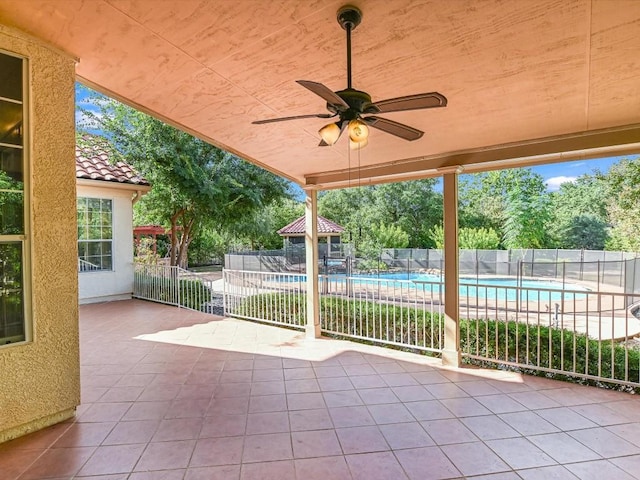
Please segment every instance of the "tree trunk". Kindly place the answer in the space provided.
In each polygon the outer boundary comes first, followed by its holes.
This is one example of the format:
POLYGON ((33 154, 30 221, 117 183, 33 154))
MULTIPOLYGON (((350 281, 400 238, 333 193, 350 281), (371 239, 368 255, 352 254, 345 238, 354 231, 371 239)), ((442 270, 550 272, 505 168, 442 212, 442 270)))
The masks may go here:
POLYGON ((172 215, 170 219, 171 223, 171 241, 170 264, 172 266, 178 265, 179 252, 179 248, 178 244, 180 240, 178 237, 178 221, 180 217, 184 213, 184 209, 180 209, 172 215))

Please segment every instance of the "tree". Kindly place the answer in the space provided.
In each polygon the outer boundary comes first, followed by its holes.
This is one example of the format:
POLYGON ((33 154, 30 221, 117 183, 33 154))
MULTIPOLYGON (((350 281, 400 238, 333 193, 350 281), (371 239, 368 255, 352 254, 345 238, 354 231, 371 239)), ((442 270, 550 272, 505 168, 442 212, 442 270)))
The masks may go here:
POLYGON ((579 249, 583 248, 594 249, 604 249, 608 236, 607 187, 603 179, 596 175, 583 175, 574 182, 563 183, 557 192, 551 193, 551 213, 552 217, 549 223, 549 232, 557 248, 579 249))
POLYGON ((397 227, 408 235, 408 247, 418 248, 431 246, 432 242, 429 236, 429 229, 442 221, 442 195, 434 190, 437 180, 431 179, 411 181, 330 191, 319 195, 319 213, 324 216, 344 226, 346 230, 344 236, 349 239, 353 238, 356 243, 372 245, 377 243, 374 230, 382 224, 388 227, 397 227))
POLYGON ((607 193, 607 210, 612 227, 611 234, 611 239, 607 244, 607 248, 629 251, 640 251, 640 235, 638 235, 638 225, 640 225, 640 157, 626 158, 613 165, 607 174, 598 176, 606 183, 607 193))
POLYGON ((288 198, 284 198, 273 202, 266 206, 266 208, 256 211, 253 217, 235 227, 233 232, 242 238, 247 240, 252 250, 260 248, 271 250, 280 249, 283 245, 282 237, 276 231, 287 225, 304 214, 304 204, 293 199, 288 198))
POLYGON ((609 237, 607 223, 593 215, 587 214, 573 216, 565 226, 562 232, 565 248, 600 250, 604 249, 609 237))
POLYGON ((479 174, 465 180, 460 202, 462 212, 460 216, 461 226, 472 227, 489 227, 502 234, 502 245, 507 248, 543 248, 548 241, 547 226, 550 215, 549 200, 543 178, 529 169, 509 169, 479 174))
POLYGON ((286 181, 231 154, 149 116, 117 102, 99 97, 100 115, 84 110, 85 115, 98 124, 113 146, 114 156, 119 156, 135 167, 137 171, 152 183, 152 189, 136 206, 148 221, 171 226, 171 264, 186 266, 189 245, 206 222, 214 222, 218 230, 231 228, 240 221, 271 202, 288 195, 288 185, 286 181))
POLYGON ((389 225, 396 225, 408 234, 409 241, 407 246, 411 248, 422 248, 432 246, 429 231, 433 226, 442 222, 443 206, 442 195, 434 190, 437 180, 430 178, 426 179, 385 184, 375 187, 375 205, 377 214, 380 221, 389 225))

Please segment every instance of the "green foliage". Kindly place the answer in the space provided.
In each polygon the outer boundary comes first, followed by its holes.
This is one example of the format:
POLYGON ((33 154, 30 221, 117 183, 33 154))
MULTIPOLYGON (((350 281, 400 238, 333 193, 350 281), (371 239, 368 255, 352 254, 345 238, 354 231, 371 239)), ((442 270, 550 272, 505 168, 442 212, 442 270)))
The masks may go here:
POLYGON ((224 258, 224 254, 228 252, 228 247, 231 241, 228 235, 219 232, 209 225, 205 225, 197 236, 190 245, 188 256, 190 266, 207 265, 220 261, 224 258))
POLYGON ((459 231, 459 248, 464 249, 498 249, 500 244, 500 239, 496 231, 491 228, 461 228, 459 231))
POLYGON ((378 258, 382 248, 406 248, 409 242, 408 234, 401 229, 401 227, 394 225, 387 225, 380 223, 371 227, 368 237, 360 244, 359 254, 368 259, 378 258))
POLYGON ((159 255, 153 252, 153 247, 154 239, 147 237, 141 238, 139 242, 135 245, 135 259, 136 263, 148 264, 157 264, 159 260, 159 255))
POLYGON ((612 227, 611 234, 611 239, 607 244, 607 248, 615 248, 627 251, 640 251, 640 235, 638 235, 638 225, 640 225, 640 156, 630 159, 624 159, 612 166, 606 175, 599 175, 599 178, 606 182, 608 195, 607 210, 612 227))
POLYGON ((608 341, 600 341, 589 338, 583 334, 561 329, 511 322, 507 323, 490 320, 467 320, 461 321, 461 338, 464 345, 463 350, 473 355, 483 356, 493 359, 525 365, 522 369, 528 374, 538 369, 551 369, 588 375, 605 377, 625 381, 625 366, 628 362, 628 381, 640 383, 640 350, 626 348, 608 341))
POLYGON ((288 198, 284 198, 275 200, 264 208, 256 211, 251 219, 247 218, 245 222, 239 224, 233 229, 233 233, 247 245, 252 250, 262 249, 271 250, 281 249, 283 246, 283 238, 276 232, 304 214, 304 205, 302 202, 288 198))
POLYGON ((372 236, 376 243, 381 248, 406 248, 409 243, 409 236, 399 225, 386 225, 381 222, 377 225, 372 226, 371 231, 372 236))
POLYGON ((502 243, 505 248, 542 248, 548 244, 547 226, 550 215, 549 199, 542 177, 529 169, 509 169, 474 175, 466 178, 461 184, 460 195, 460 227, 483 227, 493 229, 502 236, 502 243))
POLYGON ((574 182, 568 182, 561 184, 559 190, 551 194, 551 219, 549 223, 549 232, 557 248, 581 249, 604 249, 608 236, 607 191, 606 184, 602 179, 591 175, 583 175, 574 182))
POLYGON ((211 290, 200 280, 196 280, 180 279, 179 283, 180 295, 179 299, 181 306, 198 311, 202 311, 204 305, 211 301, 211 290))
MULTIPOLYGON (((347 335, 353 335, 381 341, 406 344, 408 347, 412 345, 431 345, 438 349, 442 336, 442 318, 427 311, 397 307, 389 304, 330 297, 320 297, 320 310, 323 316, 322 327, 333 332, 342 332, 347 335), (391 327, 384 319, 395 319, 391 327)), ((247 298, 238 308, 236 315, 275 321, 282 321, 287 324, 306 325, 306 294, 276 294, 262 294, 247 298)))
POLYGON ((319 213, 345 227, 344 240, 353 239, 357 245, 358 255, 363 249, 368 252, 382 242, 405 243, 399 236, 401 231, 408 235, 408 247, 426 247, 433 246, 428 232, 434 225, 442 222, 442 195, 434 190, 436 183, 434 179, 419 180, 322 192, 319 198, 319 213), (385 232, 381 232, 380 224, 384 226, 385 232))
POLYGON ((563 248, 578 249, 603 250, 609 238, 608 229, 608 225, 600 219, 592 215, 586 214, 572 217, 561 232, 562 238, 563 248))
POLYGON ((140 272, 136 272, 134 275, 138 290, 148 297, 153 297, 154 301, 176 305, 177 304, 186 308, 202 311, 203 306, 211 301, 211 290, 201 280, 183 279, 179 279, 178 287, 175 289, 175 277, 169 276, 156 276, 140 272))
MULTIPOLYGON (((495 249, 499 248, 500 240, 498 234, 491 228, 460 228, 458 234, 459 249, 495 249)), ((430 234, 431 238, 437 249, 444 249, 444 228, 440 224, 431 229, 430 234)))
MULTIPOLYGON (((471 355, 485 357, 489 360, 470 360, 473 364, 490 365, 501 362, 518 363, 522 366, 508 367, 526 373, 567 380, 571 380, 571 372, 633 382, 640 382, 640 350, 606 341, 601 342, 579 333, 551 327, 481 319, 463 319, 460 323, 461 349, 471 355), (549 373, 547 369, 560 370, 567 373, 549 373)), ((322 329, 386 343, 401 344, 409 348, 425 345, 436 350, 442 345, 444 332, 442 316, 420 309, 399 307, 390 304, 335 297, 321 297, 320 302, 322 329)), ((237 313, 242 316, 277 321, 284 319, 286 323, 302 326, 305 322, 306 295, 272 293, 253 296, 244 300, 237 313)), ((574 377, 573 381, 584 383, 601 383, 574 377)))

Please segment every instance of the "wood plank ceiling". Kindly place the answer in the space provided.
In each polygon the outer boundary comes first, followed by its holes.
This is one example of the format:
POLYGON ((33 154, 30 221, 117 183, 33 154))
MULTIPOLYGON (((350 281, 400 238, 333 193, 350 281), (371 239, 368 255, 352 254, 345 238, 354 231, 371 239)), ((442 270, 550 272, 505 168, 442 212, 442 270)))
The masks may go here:
POLYGON ((366 149, 350 153, 345 137, 332 147, 318 147, 318 129, 329 121, 311 119, 264 125, 251 125, 254 119, 325 112, 324 101, 294 82, 299 79, 317 81, 337 91, 346 87, 345 33, 336 21, 336 13, 345 0, 0 0, 0 23, 24 31, 79 59, 77 74, 80 81, 131 104, 309 188, 333 188, 347 185, 359 176, 363 183, 436 175, 461 165, 468 171, 626 153, 640 153, 640 0, 357 0, 352 3, 363 11, 363 20, 353 33, 353 87, 369 92, 375 100, 437 90, 449 99, 447 108, 385 114, 387 118, 406 123, 426 132, 423 138, 411 143, 373 129, 366 149))

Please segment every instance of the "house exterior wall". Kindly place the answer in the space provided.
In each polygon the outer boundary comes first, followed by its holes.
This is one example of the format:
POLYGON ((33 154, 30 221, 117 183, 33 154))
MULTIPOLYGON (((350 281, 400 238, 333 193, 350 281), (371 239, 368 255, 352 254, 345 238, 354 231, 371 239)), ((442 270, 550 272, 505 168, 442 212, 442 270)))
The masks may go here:
POLYGON ((130 299, 133 291, 133 244, 132 201, 133 191, 129 189, 120 189, 118 183, 109 186, 109 182, 99 181, 86 181, 77 186, 77 197, 112 199, 113 225, 113 271, 88 271, 79 273, 79 303, 82 304, 117 300, 130 299), (89 182, 96 185, 87 185, 89 182))
POLYGON ((31 288, 26 290, 26 298, 31 298, 32 343, 0 346, 0 442, 28 433, 73 416, 80 399, 76 225, 75 154, 74 98, 75 64, 73 59, 48 48, 17 31, 0 25, 0 49, 27 57, 29 65, 28 86, 30 132, 28 140, 30 179, 27 189, 30 193, 28 217, 30 221, 31 288))

